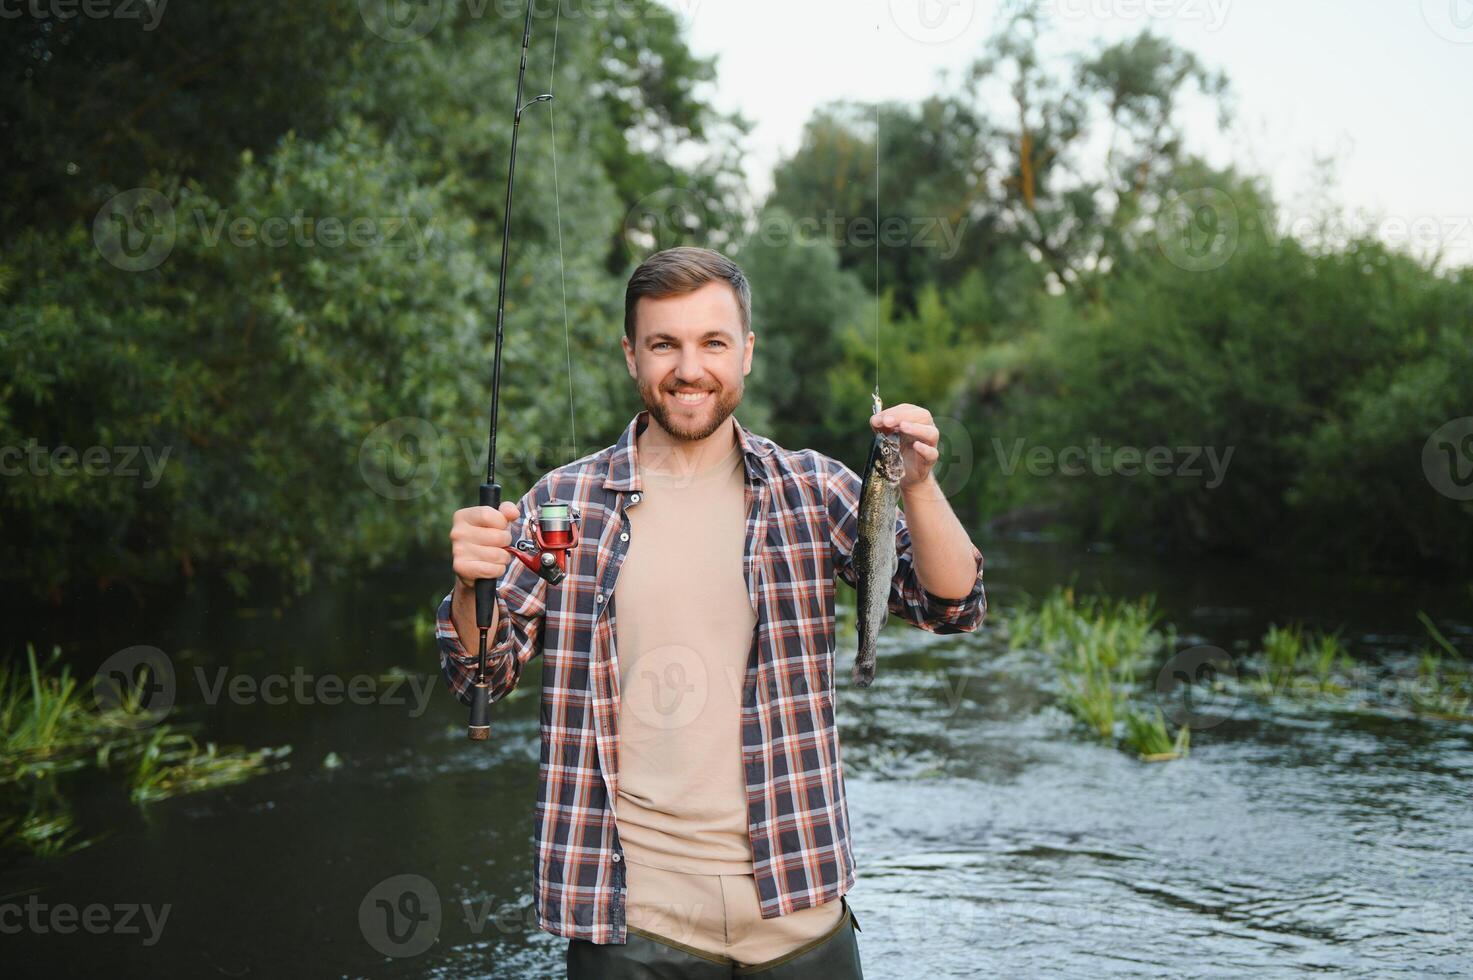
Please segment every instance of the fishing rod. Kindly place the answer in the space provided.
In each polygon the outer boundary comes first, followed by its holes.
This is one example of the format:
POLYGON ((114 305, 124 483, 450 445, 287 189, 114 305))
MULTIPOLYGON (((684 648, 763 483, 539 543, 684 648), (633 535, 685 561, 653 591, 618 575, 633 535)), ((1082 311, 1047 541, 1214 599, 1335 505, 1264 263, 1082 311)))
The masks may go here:
MULTIPOLYGON (((549 92, 522 103, 535 0, 527 0, 515 99, 503 223, 494 347, 486 480, 479 488, 479 503, 498 510, 502 501, 502 490, 495 477, 499 398, 511 218, 519 123, 524 110, 535 104, 554 100, 549 92)), ((564 578, 568 551, 578 544, 579 512, 568 503, 550 500, 538 507, 537 521, 526 520, 535 540, 519 540, 509 553, 550 584, 556 584, 564 578)), ((486 676, 488 635, 496 608, 499 580, 478 578, 475 587, 476 620, 479 631, 479 649, 476 674, 470 692, 469 739, 479 741, 490 738, 490 684, 486 676)))

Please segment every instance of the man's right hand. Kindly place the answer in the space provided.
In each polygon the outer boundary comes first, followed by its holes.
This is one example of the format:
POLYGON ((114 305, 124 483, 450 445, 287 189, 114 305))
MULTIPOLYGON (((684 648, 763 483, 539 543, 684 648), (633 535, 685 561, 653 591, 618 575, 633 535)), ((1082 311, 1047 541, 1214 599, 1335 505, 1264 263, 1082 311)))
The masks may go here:
MULTIPOLYGON (((513 503, 505 500, 497 510, 487 506, 475 506, 455 511, 449 536, 452 543, 452 564, 456 582, 452 603, 452 617, 462 644, 469 652, 476 649, 479 632, 476 625, 475 602, 475 582, 480 579, 499 579, 515 558, 510 553, 511 535, 509 523, 520 518, 519 508, 513 503)), ((494 634, 499 616, 493 608, 489 632, 494 634)))
POLYGON ((519 518, 519 510, 514 503, 507 501, 501 504, 499 510, 486 506, 467 507, 455 512, 449 536, 452 543, 452 563, 459 587, 473 593, 475 582, 482 579, 499 579, 515 558, 509 553, 512 540, 509 524, 519 518))

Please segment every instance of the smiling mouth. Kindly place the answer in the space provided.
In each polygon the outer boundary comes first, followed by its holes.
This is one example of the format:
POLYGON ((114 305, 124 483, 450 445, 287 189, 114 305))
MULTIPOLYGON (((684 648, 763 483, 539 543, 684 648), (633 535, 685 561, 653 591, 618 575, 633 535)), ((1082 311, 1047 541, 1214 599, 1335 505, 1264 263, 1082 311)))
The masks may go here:
POLYGON ((699 392, 691 393, 672 392, 671 395, 677 403, 686 406, 698 406, 707 401, 711 393, 710 391, 704 390, 699 392))

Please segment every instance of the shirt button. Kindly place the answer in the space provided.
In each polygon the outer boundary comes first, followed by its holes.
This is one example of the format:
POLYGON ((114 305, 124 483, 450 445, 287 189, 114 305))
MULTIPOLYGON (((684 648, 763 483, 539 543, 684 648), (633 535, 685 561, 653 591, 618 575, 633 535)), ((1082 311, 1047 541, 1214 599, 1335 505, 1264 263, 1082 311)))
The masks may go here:
POLYGON ((626 532, 620 533, 620 541, 628 541, 630 535, 626 532))
POLYGON ((595 599, 596 603, 601 603, 604 601, 604 597, 603 593, 597 593, 595 599))
POLYGON ((641 493, 636 492, 631 495, 630 500, 631 503, 638 503, 641 498, 641 493))
POLYGON ((621 855, 617 852, 615 852, 612 857, 612 860, 617 863, 617 862, 621 861, 621 855))

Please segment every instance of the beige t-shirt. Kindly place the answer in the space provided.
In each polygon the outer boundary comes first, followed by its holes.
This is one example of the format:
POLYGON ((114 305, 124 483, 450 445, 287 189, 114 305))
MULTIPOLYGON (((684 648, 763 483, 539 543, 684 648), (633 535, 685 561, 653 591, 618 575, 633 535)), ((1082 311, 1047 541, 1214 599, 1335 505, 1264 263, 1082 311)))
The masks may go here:
POLYGON ((741 693, 756 623, 743 572, 746 512, 744 468, 739 444, 720 459, 684 469, 672 454, 639 461, 643 500, 626 511, 630 541, 615 587, 617 660, 620 673, 619 774, 615 816, 627 859, 647 866, 695 874, 752 874, 752 863, 741 736, 741 693))

